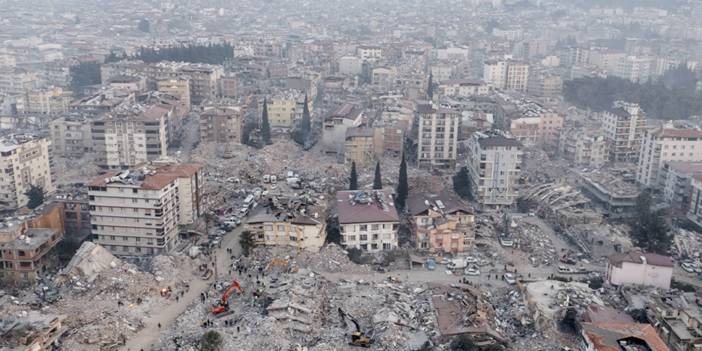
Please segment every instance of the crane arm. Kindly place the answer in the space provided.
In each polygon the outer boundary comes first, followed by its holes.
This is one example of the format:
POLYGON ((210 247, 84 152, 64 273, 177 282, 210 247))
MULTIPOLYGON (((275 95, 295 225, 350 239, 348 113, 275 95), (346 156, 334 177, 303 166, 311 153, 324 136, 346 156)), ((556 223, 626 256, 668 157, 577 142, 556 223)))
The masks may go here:
POLYGON ((221 299, 223 303, 227 302, 229 296, 234 289, 238 289, 243 294, 243 290, 240 285, 237 281, 233 281, 231 285, 226 289, 221 299))

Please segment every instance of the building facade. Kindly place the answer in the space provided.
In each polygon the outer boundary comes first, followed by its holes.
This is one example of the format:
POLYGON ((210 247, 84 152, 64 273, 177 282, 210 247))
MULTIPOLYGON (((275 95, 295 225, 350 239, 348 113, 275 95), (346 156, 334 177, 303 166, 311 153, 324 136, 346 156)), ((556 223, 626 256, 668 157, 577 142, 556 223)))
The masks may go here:
POLYGON ((13 135, 0 140, 0 169, 4 170, 5 176, 0 178, 0 208, 7 210, 14 210, 26 206, 29 200, 26 194, 33 186, 41 187, 46 195, 54 192, 52 168, 51 142, 46 138, 37 138, 32 136, 18 135, 13 135))
POLYGON ((421 250, 427 250, 433 253, 459 253, 464 252, 474 239, 473 227, 474 223, 474 217, 472 209, 461 201, 446 195, 433 196, 423 195, 417 195, 408 198, 408 209, 411 216, 411 224, 416 247, 421 250))
POLYGON ((418 163, 420 167, 428 167, 451 168, 455 166, 457 151, 458 130, 461 117, 459 111, 448 109, 436 109, 430 105, 418 105, 418 110, 419 116, 418 163))
POLYGON ((467 162, 472 185, 471 189, 476 200, 481 204, 487 206, 504 205, 509 206, 515 203, 518 194, 517 189, 518 181, 521 176, 522 154, 522 145, 515 139, 492 133, 490 134, 476 132, 469 141, 468 146, 469 155, 467 162))
POLYGON ((91 125, 90 120, 82 116, 67 116, 55 119, 50 122, 50 135, 52 143, 52 149, 55 154, 66 157, 81 157, 92 149, 92 142, 91 125))
POLYGON ((638 159, 637 176, 637 182, 645 186, 649 186, 656 187, 662 183, 661 171, 666 163, 671 161, 688 162, 698 162, 702 161, 702 131, 693 129, 659 128, 661 129, 649 130, 645 131, 638 159))
POLYGON ((601 114, 602 126, 609 144, 610 160, 616 162, 630 162, 637 163, 642 140, 646 126, 646 118, 644 113, 637 104, 624 103, 616 102, 614 108, 601 114))
POLYGON ((235 143, 240 144, 243 130, 244 109, 240 106, 236 106, 216 105, 203 107, 203 111, 200 115, 199 128, 200 126, 200 140, 205 142, 228 143, 235 143))
POLYGON ((625 285, 635 285, 650 286, 666 290, 670 289, 673 271, 673 262, 671 257, 637 251, 632 251, 627 253, 617 254, 609 257, 605 278, 611 284, 616 286, 625 285))
POLYGON ((395 208, 393 199, 389 191, 383 190, 374 190, 372 191, 339 191, 336 195, 337 202, 336 204, 340 227, 341 243, 343 247, 360 249, 364 251, 375 252, 392 250, 398 247, 398 239, 399 217, 395 208))

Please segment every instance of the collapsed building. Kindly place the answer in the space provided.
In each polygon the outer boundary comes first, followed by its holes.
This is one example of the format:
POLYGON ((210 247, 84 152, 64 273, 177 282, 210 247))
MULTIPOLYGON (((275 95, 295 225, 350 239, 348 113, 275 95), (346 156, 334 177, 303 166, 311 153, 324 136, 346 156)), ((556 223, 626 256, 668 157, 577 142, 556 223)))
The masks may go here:
POLYGON ((416 247, 422 250, 427 250, 433 253, 441 253, 448 252, 455 253, 464 252, 474 239, 474 234, 472 228, 474 221, 473 210, 466 204, 453 196, 444 193, 437 195, 412 195, 407 202, 412 224, 411 228, 416 247))

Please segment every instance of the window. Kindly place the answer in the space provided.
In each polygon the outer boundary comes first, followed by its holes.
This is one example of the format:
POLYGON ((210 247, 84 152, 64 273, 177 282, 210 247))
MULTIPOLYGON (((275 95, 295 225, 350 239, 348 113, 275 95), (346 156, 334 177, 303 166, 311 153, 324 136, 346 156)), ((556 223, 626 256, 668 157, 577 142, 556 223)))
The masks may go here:
POLYGON ((371 244, 371 248, 372 250, 376 250, 378 249, 378 245, 376 244, 371 244))
POLYGON ((129 238, 126 236, 124 236, 122 237, 123 241, 129 241, 129 238))
POLYGON ((361 235, 360 236, 360 241, 366 241, 368 240, 368 236, 364 234, 363 234, 361 235))
POLYGON ((368 250, 368 244, 361 244, 360 246, 362 250, 368 250))
POLYGON ((390 250, 392 249, 392 245, 389 243, 383 243, 383 250, 388 251, 386 250, 390 250))
POLYGON ((377 234, 372 234, 372 240, 377 240, 379 239, 379 235, 377 234))
POLYGON ((397 230, 398 228, 398 224, 393 224, 392 227, 393 230, 397 230))
POLYGON ((359 227, 359 231, 367 231, 367 225, 360 225, 359 227))
POLYGON ((277 231, 280 232, 284 232, 285 230, 285 226, 283 225, 277 225, 277 231))
POLYGON ((352 235, 348 236, 348 241, 356 241, 356 239, 355 235, 352 235))
POLYGON ((110 236, 110 240, 114 240, 112 241, 116 240, 116 237, 115 236, 110 236))
POLYGON ((371 230, 375 231, 379 230, 379 224, 372 224, 371 226, 371 230))

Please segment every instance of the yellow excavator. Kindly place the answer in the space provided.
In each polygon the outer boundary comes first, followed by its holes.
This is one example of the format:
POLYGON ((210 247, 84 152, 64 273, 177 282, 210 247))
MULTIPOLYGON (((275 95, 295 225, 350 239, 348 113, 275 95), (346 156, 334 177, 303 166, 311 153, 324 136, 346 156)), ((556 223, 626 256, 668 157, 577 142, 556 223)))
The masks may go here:
POLYGON ((354 324, 356 329, 351 335, 351 340, 348 345, 369 348, 374 342, 373 337, 361 331, 360 326, 356 319, 352 316, 346 313, 339 307, 338 312, 342 321, 345 327, 347 325, 346 318, 348 318, 354 324))

